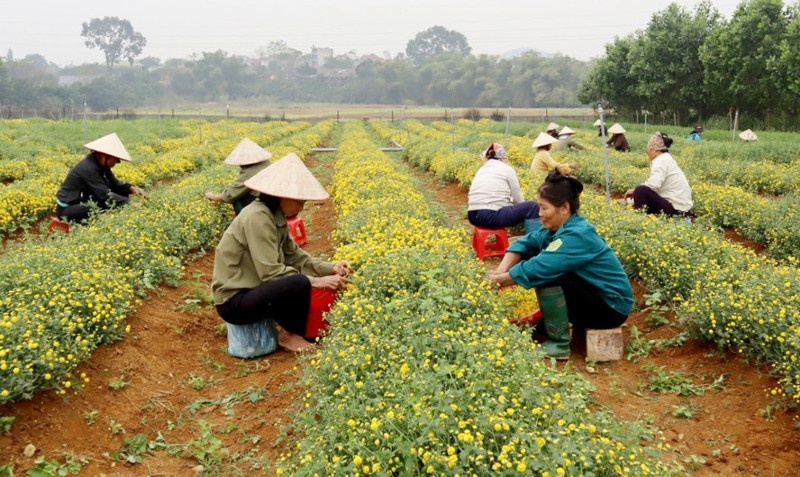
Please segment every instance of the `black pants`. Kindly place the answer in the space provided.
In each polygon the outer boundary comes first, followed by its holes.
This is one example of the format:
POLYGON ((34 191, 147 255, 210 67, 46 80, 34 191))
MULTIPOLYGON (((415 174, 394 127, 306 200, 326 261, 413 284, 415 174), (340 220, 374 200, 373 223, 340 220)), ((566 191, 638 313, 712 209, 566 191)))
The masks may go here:
POLYGON ((553 282, 543 285, 537 288, 561 287, 565 297, 569 321, 575 328, 610 329, 621 326, 627 320, 627 315, 623 315, 612 308, 604 301, 597 288, 573 273, 563 275, 553 282))
MULTIPOLYGON (((74 222, 82 222, 88 219, 91 211, 90 204, 94 204, 102 210, 108 210, 111 206, 105 202, 96 202, 92 201, 73 204, 67 207, 63 207, 58 204, 56 208, 56 215, 59 219, 74 222)), ((124 197, 128 197, 128 194, 118 194, 124 197)))
POLYGON ((662 197, 647 186, 643 185, 639 185, 634 190, 633 197, 635 210, 644 207, 647 214, 658 214, 662 213, 670 216, 683 215, 684 213, 675 209, 670 202, 662 197))
POLYGON ((226 302, 216 307, 219 314, 224 321, 236 325, 250 324, 267 319, 272 319, 289 332, 304 335, 310 305, 311 291, 311 282, 305 275, 297 273, 281 279, 264 283, 254 289, 241 291, 226 302))

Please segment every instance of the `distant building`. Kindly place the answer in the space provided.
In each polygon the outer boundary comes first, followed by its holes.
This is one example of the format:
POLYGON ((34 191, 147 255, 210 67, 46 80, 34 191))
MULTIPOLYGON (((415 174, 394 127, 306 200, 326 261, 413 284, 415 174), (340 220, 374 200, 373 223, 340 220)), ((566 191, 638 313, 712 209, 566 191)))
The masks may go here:
POLYGON ((329 59, 333 58, 333 48, 320 48, 312 46, 310 57, 310 66, 318 69, 322 67, 329 59))

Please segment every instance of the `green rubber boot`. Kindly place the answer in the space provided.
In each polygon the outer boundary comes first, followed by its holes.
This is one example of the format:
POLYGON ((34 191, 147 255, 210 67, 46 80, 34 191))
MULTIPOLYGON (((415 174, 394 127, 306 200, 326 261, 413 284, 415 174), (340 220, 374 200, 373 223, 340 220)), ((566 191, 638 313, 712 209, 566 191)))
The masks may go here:
POLYGON ((565 360, 569 358, 570 352, 570 343, 569 322, 566 301, 561 287, 551 287, 541 289, 537 288, 536 293, 543 316, 542 320, 546 334, 548 339, 541 346, 547 357, 554 358, 558 360, 565 360))
POLYGON ((534 219, 525 219, 523 223, 524 227, 525 233, 528 234, 538 231, 542 227, 540 218, 534 219))

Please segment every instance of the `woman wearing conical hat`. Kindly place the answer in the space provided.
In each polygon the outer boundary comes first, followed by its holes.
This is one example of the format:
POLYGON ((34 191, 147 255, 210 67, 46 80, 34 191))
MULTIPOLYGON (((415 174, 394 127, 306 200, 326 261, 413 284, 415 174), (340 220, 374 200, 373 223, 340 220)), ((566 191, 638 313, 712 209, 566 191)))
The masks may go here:
POLYGON ((557 138, 557 142, 553 148, 554 151, 568 151, 572 149, 581 150, 585 150, 585 147, 576 141, 572 137, 576 132, 567 126, 564 126, 559 133, 557 138))
POLYGON ((547 134, 557 139, 559 134, 558 131, 559 126, 558 124, 554 122, 550 122, 547 126, 545 132, 547 134))
POLYGON ((542 179, 550 172, 554 170, 563 174, 572 174, 578 165, 574 163, 565 164, 559 163, 554 160, 549 152, 554 144, 557 143, 557 139, 545 133, 540 133, 534 142, 532 147, 537 150, 531 164, 531 171, 539 174, 542 179))
POLYGON ((71 168, 56 195, 57 199, 56 214, 60 219, 78 222, 86 220, 89 216, 92 209, 91 204, 103 210, 113 207, 128 204, 130 195, 146 196, 142 188, 119 181, 110 170, 121 161, 132 161, 130 156, 116 133, 112 133, 84 145, 90 152, 80 161, 71 168))
POLYGON ((631 148, 625 135, 625 129, 618 123, 616 123, 606 130, 611 136, 606 143, 609 146, 620 152, 630 152, 631 148))
POLYGON ((243 184, 269 165, 272 154, 248 138, 244 138, 225 160, 225 164, 240 166, 240 174, 222 193, 206 192, 205 197, 211 201, 231 204, 237 214, 247 205, 258 197, 259 193, 250 189, 243 184))
POLYGON ((224 233, 216 250, 211 287, 217 311, 225 322, 235 325, 245 325, 271 319, 278 325, 278 344, 291 351, 303 351, 315 346, 303 338, 310 305, 312 288, 340 289, 348 283, 349 264, 346 260, 335 264, 315 258, 296 245, 287 226, 287 220, 301 212, 307 200, 325 200, 330 196, 295 153, 290 153, 245 182, 245 186, 259 193, 259 197, 239 213, 224 233))

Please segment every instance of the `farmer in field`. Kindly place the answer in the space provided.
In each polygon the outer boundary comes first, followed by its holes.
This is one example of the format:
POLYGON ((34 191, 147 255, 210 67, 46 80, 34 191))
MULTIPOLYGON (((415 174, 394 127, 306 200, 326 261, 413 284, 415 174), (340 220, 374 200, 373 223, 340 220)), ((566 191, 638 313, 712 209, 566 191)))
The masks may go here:
POLYGON ((570 322, 576 330, 585 328, 604 329, 616 328, 625 322, 633 306, 633 291, 629 280, 616 255, 592 225, 579 213, 579 197, 584 185, 575 177, 554 172, 550 173, 538 190, 542 229, 519 239, 510 246, 497 269, 490 273, 491 281, 500 286, 518 284, 527 289, 535 288, 543 318, 544 329, 547 339, 541 346, 548 356, 558 359, 568 359, 570 351, 570 322))
POLYGON ((691 141, 702 142, 702 134, 704 131, 704 127, 700 124, 696 124, 690 133, 688 134, 687 139, 691 141))
POLYGON ((515 169, 507 164, 508 160, 506 152, 503 146, 497 143, 492 143, 481 155, 483 164, 476 173, 472 181, 468 196, 468 220, 474 226, 491 229, 503 228, 519 224, 523 224, 527 233, 538 227, 538 215, 539 207, 537 201, 525 201, 515 169))
POLYGON ((559 133, 556 144, 553 148, 554 151, 568 151, 572 149, 581 150, 585 150, 585 147, 576 141, 572 137, 575 133, 575 131, 565 125, 559 133))
POLYGON ((608 146, 612 147, 616 150, 622 152, 630 152, 631 148, 625 135, 625 129, 618 123, 616 123, 609 128, 608 127, 608 132, 611 136, 606 143, 608 146))
POLYGON ((604 130, 603 132, 604 124, 600 121, 602 120, 598 119, 592 125, 598 128, 598 137, 602 137, 604 134, 604 130))
POLYGON ((335 264, 315 258, 296 245, 287 228, 287 218, 293 217, 303 210, 306 200, 326 200, 330 196, 295 153, 290 153, 245 182, 245 186, 259 193, 259 197, 239 213, 224 233, 216 249, 211 287, 217 311, 223 320, 233 325, 245 325, 268 319, 277 323, 278 344, 291 351, 303 351, 311 349, 315 346, 303 338, 310 305, 312 288, 340 289, 349 283, 350 264, 346 260, 335 264))
POLYGON ((538 174, 543 178, 550 172, 555 170, 563 174, 570 174, 574 172, 577 167, 577 163, 559 163, 554 160, 549 152, 554 144, 558 140, 545 133, 540 133, 534 142, 532 147, 537 150, 531 164, 531 171, 538 174))
POLYGON ((251 190, 243 184, 269 165, 272 154, 248 138, 244 138, 229 155, 225 160, 224 164, 240 166, 239 176, 227 187, 220 193, 206 192, 205 197, 211 201, 232 204, 236 214, 240 213, 243 208, 258 197, 258 192, 251 190))
POLYGON ((559 126, 557 123, 551 122, 550 122, 547 127, 545 131, 545 133, 557 139, 558 137, 558 130, 559 126))
POLYGON ((77 222, 87 220, 92 209, 91 204, 103 210, 129 203, 129 195, 147 196, 140 187, 118 181, 111 169, 121 161, 132 161, 130 156, 116 133, 112 133, 84 145, 91 152, 71 168, 57 193, 56 216, 61 219, 77 222))
POLYGON ((633 199, 633 206, 637 209, 644 208, 648 214, 687 215, 693 207, 692 190, 685 175, 669 152, 669 148, 673 141, 667 134, 657 132, 650 137, 647 146, 647 155, 650 161, 650 177, 643 183, 625 192, 625 199, 633 199))

